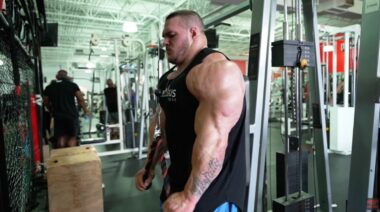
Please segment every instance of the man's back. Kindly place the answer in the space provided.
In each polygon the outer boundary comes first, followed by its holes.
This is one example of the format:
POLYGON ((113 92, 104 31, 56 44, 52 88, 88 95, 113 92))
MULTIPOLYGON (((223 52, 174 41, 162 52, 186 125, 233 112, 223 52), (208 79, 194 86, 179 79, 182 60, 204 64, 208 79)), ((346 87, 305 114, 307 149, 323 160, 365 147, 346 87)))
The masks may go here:
POLYGON ((75 93, 80 90, 79 89, 78 85, 74 83, 67 80, 60 80, 55 83, 48 85, 45 90, 45 95, 48 96, 49 100, 51 103, 53 116, 55 117, 62 118, 76 118, 78 117, 78 113, 77 109, 75 105, 75 93))
POLYGON ((116 87, 109 87, 105 89, 104 88, 104 93, 107 107, 109 112, 118 112, 117 97, 117 92, 116 87))

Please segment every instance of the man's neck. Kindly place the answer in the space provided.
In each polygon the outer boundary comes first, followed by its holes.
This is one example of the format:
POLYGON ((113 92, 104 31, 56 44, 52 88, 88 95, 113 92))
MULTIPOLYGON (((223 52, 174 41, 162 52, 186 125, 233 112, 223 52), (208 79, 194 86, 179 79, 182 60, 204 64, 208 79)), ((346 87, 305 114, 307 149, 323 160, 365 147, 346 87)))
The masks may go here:
POLYGON ((195 51, 192 51, 186 58, 182 64, 177 64, 177 66, 176 71, 181 72, 193 61, 197 54, 198 56, 199 52, 205 48, 207 47, 201 47, 203 48, 199 48, 195 51))

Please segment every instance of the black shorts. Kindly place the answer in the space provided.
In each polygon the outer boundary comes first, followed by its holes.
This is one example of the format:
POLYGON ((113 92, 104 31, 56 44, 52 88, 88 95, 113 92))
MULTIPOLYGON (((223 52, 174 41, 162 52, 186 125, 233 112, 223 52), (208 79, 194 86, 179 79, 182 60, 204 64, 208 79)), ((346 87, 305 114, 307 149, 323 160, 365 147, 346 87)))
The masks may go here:
POLYGON ((56 138, 59 137, 66 136, 73 137, 78 135, 79 129, 79 122, 77 118, 76 119, 64 118, 54 118, 54 135, 56 138))

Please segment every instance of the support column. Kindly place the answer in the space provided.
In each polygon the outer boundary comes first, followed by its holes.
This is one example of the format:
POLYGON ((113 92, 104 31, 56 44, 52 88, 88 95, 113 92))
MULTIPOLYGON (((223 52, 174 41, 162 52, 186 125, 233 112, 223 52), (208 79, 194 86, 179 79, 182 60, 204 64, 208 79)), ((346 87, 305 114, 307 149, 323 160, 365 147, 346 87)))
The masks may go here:
POLYGON ((357 86, 356 107, 354 122, 354 128, 352 152, 348 196, 348 212, 365 211, 371 211, 367 209, 367 200, 374 197, 374 187, 376 168, 379 124, 380 98, 380 26, 378 22, 380 18, 380 1, 366 0, 363 4, 361 31, 361 37, 359 65, 357 86))
POLYGON ((249 119, 249 140, 251 147, 251 155, 249 192, 247 202, 247 212, 259 211, 263 211, 263 192, 266 154, 268 138, 267 134, 269 113, 270 84, 271 76, 271 60, 270 53, 271 41, 273 37, 273 32, 272 28, 274 24, 275 19, 273 15, 276 11, 277 0, 250 0, 252 7, 252 18, 251 31, 250 46, 248 70, 249 86, 247 92, 249 96, 247 100, 249 109, 247 116, 249 119))

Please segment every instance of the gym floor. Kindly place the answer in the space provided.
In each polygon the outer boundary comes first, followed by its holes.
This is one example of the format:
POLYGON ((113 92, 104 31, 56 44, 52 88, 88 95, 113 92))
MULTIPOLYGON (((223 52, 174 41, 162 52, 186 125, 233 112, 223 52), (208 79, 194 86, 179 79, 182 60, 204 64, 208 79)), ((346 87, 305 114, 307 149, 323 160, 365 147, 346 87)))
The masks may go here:
MULTIPOLYGON (((144 212, 159 211, 159 197, 162 183, 162 179, 158 173, 153 184, 149 191, 145 192, 140 192, 135 189, 134 182, 134 175, 144 164, 144 160, 138 160, 134 158, 128 158, 127 154, 101 157, 102 165, 103 182, 105 186, 104 193, 104 208, 106 212, 144 212)), ((350 156, 334 154, 329 154, 330 160, 332 195, 332 202, 338 206, 332 211, 337 212, 345 212, 348 186, 348 179, 350 164, 350 156)), ((270 123, 269 137, 270 141, 268 148, 270 155, 268 155, 268 175, 270 176, 268 185, 269 189, 268 198, 271 199, 276 198, 276 180, 275 153, 283 149, 282 140, 280 134, 280 123, 270 123)), ((37 202, 36 207, 31 211, 38 212, 48 211, 46 186, 41 185, 35 192, 37 196, 37 202)), ((313 156, 309 153, 309 164, 308 168, 309 176, 309 193, 315 196, 315 185, 317 180, 314 176, 313 156)), ((270 200, 268 209, 271 210, 271 200, 270 200)))

